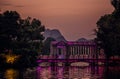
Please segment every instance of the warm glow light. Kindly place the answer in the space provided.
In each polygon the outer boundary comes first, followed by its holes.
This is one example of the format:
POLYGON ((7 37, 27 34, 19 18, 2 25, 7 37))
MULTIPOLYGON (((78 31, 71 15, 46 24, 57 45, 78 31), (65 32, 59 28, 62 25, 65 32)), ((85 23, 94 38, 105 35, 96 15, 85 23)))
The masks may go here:
POLYGON ((17 60, 19 56, 13 55, 5 55, 6 59, 6 62, 12 64, 17 60))
POLYGON ((16 79, 17 75, 18 77, 18 72, 16 70, 12 69, 7 69, 9 70, 6 70, 5 74, 5 78, 8 79, 16 79))

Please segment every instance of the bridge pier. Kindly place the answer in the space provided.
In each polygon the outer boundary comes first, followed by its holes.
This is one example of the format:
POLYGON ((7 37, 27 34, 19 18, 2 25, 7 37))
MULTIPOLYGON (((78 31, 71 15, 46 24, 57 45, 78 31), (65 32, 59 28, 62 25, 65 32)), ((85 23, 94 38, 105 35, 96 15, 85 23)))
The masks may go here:
POLYGON ((71 63, 67 62, 66 61, 65 66, 70 66, 70 64, 71 63))
POLYGON ((96 60, 92 60, 94 61, 90 62, 90 65, 93 66, 98 66, 98 61, 96 60))
POLYGON ((98 74, 99 72, 99 66, 90 66, 90 68, 92 72, 92 74, 98 74))
POLYGON ((57 66, 57 63, 55 62, 51 62, 51 66, 53 67, 57 66))

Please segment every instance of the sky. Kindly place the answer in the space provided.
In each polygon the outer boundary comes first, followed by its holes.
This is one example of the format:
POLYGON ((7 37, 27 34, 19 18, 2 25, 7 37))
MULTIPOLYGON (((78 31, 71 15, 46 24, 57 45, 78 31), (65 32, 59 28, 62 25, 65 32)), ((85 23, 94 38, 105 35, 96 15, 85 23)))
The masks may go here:
POLYGON ((39 19, 46 28, 53 29, 59 29, 62 34, 65 38, 66 39, 70 41, 73 41, 78 39, 81 38, 91 39, 95 37, 93 30, 96 29, 96 23, 100 18, 100 17, 105 15, 106 14, 110 14, 114 9, 110 3, 110 0, 0 0, 0 11, 3 12, 7 10, 11 10, 16 11, 20 14, 22 18, 26 18, 29 16, 33 18, 35 18, 39 19))

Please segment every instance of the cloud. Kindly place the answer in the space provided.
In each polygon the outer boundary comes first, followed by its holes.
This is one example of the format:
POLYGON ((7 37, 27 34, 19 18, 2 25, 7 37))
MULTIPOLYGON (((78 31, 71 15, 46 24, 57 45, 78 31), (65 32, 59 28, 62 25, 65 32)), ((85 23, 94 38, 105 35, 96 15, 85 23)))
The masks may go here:
POLYGON ((8 3, 0 3, 1 6, 12 6, 12 4, 8 3))
POLYGON ((12 5, 9 1, 5 0, 0 0, 0 6, 12 6, 12 5))
POLYGON ((12 5, 15 7, 25 7, 22 5, 12 5))
POLYGON ((0 2, 0 6, 4 6, 3 7, 7 6, 10 7, 8 6, 15 7, 25 7, 22 5, 17 5, 10 3, 11 2, 1 0, 0 2))

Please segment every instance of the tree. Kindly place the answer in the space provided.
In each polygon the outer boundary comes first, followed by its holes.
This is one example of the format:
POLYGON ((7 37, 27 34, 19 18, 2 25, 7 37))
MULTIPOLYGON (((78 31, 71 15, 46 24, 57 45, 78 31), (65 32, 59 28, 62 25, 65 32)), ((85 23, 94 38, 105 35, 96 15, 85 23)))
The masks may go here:
POLYGON ((12 50, 13 55, 14 54, 19 55, 21 56, 21 60, 20 62, 22 61, 23 63, 23 60, 27 62, 25 63, 30 62, 31 64, 34 63, 30 61, 32 61, 37 62, 35 60, 37 55, 41 52, 42 48, 42 41, 44 38, 42 34, 42 31, 43 33, 45 29, 45 25, 44 27, 39 20, 34 18, 35 19, 32 19, 29 17, 25 19, 22 19, 19 14, 15 11, 7 11, 2 14, 0 14, 0 52, 5 53, 5 51, 8 55, 8 51, 6 50, 12 50))
POLYGON ((33 52, 33 50, 37 52, 41 52, 42 48, 41 50, 42 46, 42 41, 44 38, 42 34, 43 31, 44 33, 45 28, 42 24, 41 26, 41 22, 38 20, 34 18, 35 19, 31 19, 29 16, 28 18, 24 20, 20 20, 19 23, 20 27, 18 31, 19 31, 18 36, 16 42, 20 43, 17 45, 19 46, 18 49, 20 48, 23 49, 32 50, 33 52))
POLYGON ((102 48, 104 49, 107 59, 108 58, 115 55, 119 55, 120 57, 120 47, 119 49, 120 45, 120 0, 112 0, 111 2, 115 9, 113 13, 111 14, 107 14, 101 17, 97 22, 97 30, 95 30, 96 32, 96 36, 97 36, 96 40, 98 45, 102 48))
POLYGON ((0 51, 2 52, 6 49, 11 49, 11 43, 13 38, 16 38, 17 34, 18 25, 20 25, 16 22, 19 20, 20 16, 16 11, 7 11, 2 14, 0 14, 0 51))
MULTIPOLYGON (((21 27, 19 29, 18 39, 15 41, 19 44, 16 46, 18 53, 20 52, 23 56, 22 59, 27 61, 24 62, 29 64, 27 65, 32 65, 30 66, 37 64, 35 63, 37 58, 36 56, 40 54, 38 53, 41 53, 43 44, 42 45, 42 41, 44 38, 42 34, 43 31, 44 33, 45 28, 41 23, 40 21, 34 18, 35 19, 31 19, 29 16, 28 18, 24 20, 20 20, 19 24, 20 24, 21 27), (21 52, 22 49, 24 52, 21 52), (23 53, 26 52, 26 54, 23 53)), ((22 60, 21 61, 22 63, 22 60)))
POLYGON ((118 11, 120 10, 120 0, 111 0, 111 4, 113 5, 117 12, 118 11))

